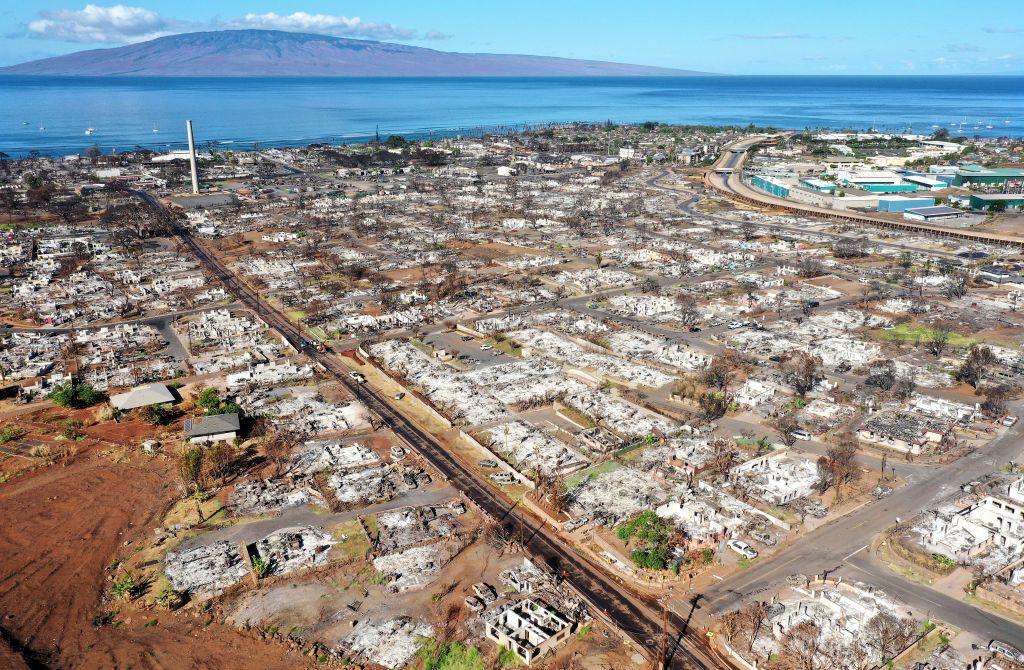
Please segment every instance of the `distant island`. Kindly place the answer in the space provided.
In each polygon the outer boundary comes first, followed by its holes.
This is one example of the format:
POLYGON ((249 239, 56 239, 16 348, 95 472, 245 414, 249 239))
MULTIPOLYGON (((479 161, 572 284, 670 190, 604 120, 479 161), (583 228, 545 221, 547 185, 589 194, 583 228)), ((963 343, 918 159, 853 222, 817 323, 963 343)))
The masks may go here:
POLYGON ((696 76, 710 74, 696 71, 599 61, 524 55, 475 53, 456 53, 392 43, 270 30, 225 30, 174 35, 120 47, 88 50, 0 68, 0 74, 90 76, 220 76, 243 77, 261 76, 386 77, 517 77, 590 76, 696 76))

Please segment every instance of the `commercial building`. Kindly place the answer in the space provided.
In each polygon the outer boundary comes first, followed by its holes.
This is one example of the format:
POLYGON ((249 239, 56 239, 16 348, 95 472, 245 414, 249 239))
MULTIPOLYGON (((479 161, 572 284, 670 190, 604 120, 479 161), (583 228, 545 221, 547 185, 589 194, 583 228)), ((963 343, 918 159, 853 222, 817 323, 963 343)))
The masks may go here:
POLYGON ((1024 209, 1024 194, 972 194, 969 201, 969 205, 972 210, 979 210, 983 211, 987 210, 993 205, 997 203, 1005 203, 1005 209, 1010 210, 1019 210, 1024 209))
POLYGON ((752 185, 757 188, 770 194, 779 197, 787 197, 790 193, 790 186, 773 177, 767 177, 759 175, 755 175, 752 179, 752 185))
POLYGON ((900 183, 898 184, 859 184, 860 189, 873 193, 907 193, 916 192, 919 188, 918 184, 900 183))
POLYGON ((935 199, 928 197, 916 197, 912 198, 908 197, 893 196, 880 198, 879 199, 877 208, 879 212, 904 212, 909 209, 928 207, 935 206, 935 199))
POLYGON ((1009 181, 1024 181, 1024 169, 1012 168, 987 168, 975 165, 969 165, 961 168, 953 180, 953 186, 978 185, 1002 185, 1009 181))
POLYGON ((903 215, 905 219, 917 221, 931 222, 936 221, 956 219, 964 216, 964 212, 957 209, 945 206, 932 206, 928 207, 912 208, 905 211, 903 215))
POLYGON ((812 190, 825 193, 831 193, 835 191, 836 185, 833 183, 816 178, 808 177, 799 180, 801 185, 812 190))
POLYGON ((940 190, 948 187, 948 183, 934 177, 914 174, 904 174, 903 178, 904 182, 912 184, 926 190, 940 190))
POLYGON ((902 183, 902 177, 895 173, 884 171, 856 172, 841 170, 837 174, 837 181, 843 184, 865 188, 870 185, 878 186, 885 185, 897 185, 902 183))

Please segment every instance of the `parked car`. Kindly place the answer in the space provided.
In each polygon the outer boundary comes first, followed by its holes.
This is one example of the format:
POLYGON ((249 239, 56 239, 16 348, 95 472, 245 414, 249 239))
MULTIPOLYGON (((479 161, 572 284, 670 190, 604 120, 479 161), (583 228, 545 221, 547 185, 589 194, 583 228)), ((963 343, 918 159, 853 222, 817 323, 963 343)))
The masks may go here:
POLYGON ((499 472, 491 475, 490 478, 497 483, 503 485, 511 485, 514 481, 513 477, 507 472, 499 472))
POLYGON ((1005 417, 1002 421, 1002 426, 1010 427, 1016 424, 1018 420, 1018 417, 1011 415, 1005 417))
POLYGON ((733 321, 728 324, 728 328, 731 330, 740 328, 744 326, 743 322, 737 321, 733 321))
POLYGON ((465 599, 465 603, 468 608, 473 611, 476 612, 483 610, 485 606, 483 602, 478 598, 474 596, 469 596, 465 599))
POLYGON ((366 382, 366 377, 362 374, 358 372, 349 372, 349 377, 357 383, 362 384, 366 382))
POLYGON ((485 351, 490 350, 494 347, 493 346, 488 344, 483 344, 485 345, 481 345, 480 349, 485 351))
POLYGON ((1024 662, 1024 653, 1008 643, 998 640, 992 640, 988 646, 989 651, 994 652, 1007 658, 1014 662, 1019 663, 1024 662))
POLYGON ((405 393, 403 392, 398 392, 394 397, 395 400, 401 400, 405 397, 405 393))
POLYGON ((740 540, 732 539, 727 542, 727 546, 736 553, 748 559, 753 559, 758 556, 758 552, 745 542, 740 540))
POLYGON ((498 464, 495 460, 489 459, 479 460, 480 467, 489 468, 497 468, 498 464))
POLYGON ((472 340, 473 339, 472 336, 463 336, 462 338, 461 336, 461 341, 466 342, 468 342, 472 340))
POLYGON ((796 439, 806 441, 812 440, 811 434, 804 430, 797 430, 791 431, 790 435, 796 439))

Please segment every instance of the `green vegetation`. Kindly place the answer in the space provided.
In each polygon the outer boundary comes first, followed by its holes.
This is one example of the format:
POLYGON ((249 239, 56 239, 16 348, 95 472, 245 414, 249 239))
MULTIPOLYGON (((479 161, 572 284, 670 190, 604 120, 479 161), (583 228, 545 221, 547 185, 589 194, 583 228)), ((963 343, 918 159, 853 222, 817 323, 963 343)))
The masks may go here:
POLYGON ((468 647, 458 642, 451 642, 440 644, 432 638, 420 638, 418 655, 423 664, 423 670, 485 670, 484 658, 476 647, 468 647))
MULTIPOLYGON (((903 323, 890 330, 877 330, 870 332, 874 338, 882 341, 899 342, 925 342, 935 337, 935 330, 922 324, 903 323)), ((977 342, 976 339, 951 332, 948 337, 948 345, 955 347, 967 347, 977 342)))
POLYGON ((592 629, 590 625, 584 625, 577 631, 576 635, 578 639, 582 640, 586 638, 590 633, 592 629))
POLYGON ((172 409, 164 404, 148 405, 141 409, 139 415, 142 420, 152 425, 167 425, 173 419, 175 415, 172 409))
POLYGON ((653 511, 647 510, 617 528, 616 533, 617 537, 628 545, 633 544, 638 545, 631 551, 630 558, 637 566, 654 570, 663 570, 667 568, 671 545, 670 541, 674 531, 668 522, 661 518, 653 511))
POLYGON ((253 557, 251 562, 254 575, 258 578, 262 578, 268 575, 270 571, 270 563, 260 556, 258 555, 253 557))
POLYGON ((561 406, 557 411, 570 421, 587 429, 595 427, 597 424, 587 415, 574 408, 566 406, 561 406))
POLYGON ((502 649, 498 657, 498 664, 502 667, 513 667, 523 665, 523 661, 512 649, 502 649))
POLYGON ((936 553, 932 553, 932 559, 936 567, 940 570, 946 572, 950 572, 957 567, 956 561, 942 554, 936 553))
POLYGON ((13 426, 7 426, 0 429, 0 444, 5 444, 18 439, 24 435, 22 430, 13 426))
POLYGON ((572 489, 594 477, 619 469, 620 464, 613 460, 609 460, 576 472, 569 476, 566 480, 566 488, 572 489))
POLYGON ((115 598, 121 600, 130 600, 135 596, 138 586, 132 574, 128 573, 118 580, 114 581, 111 590, 111 595, 115 598))
POLYGON ((221 400, 218 391, 214 388, 205 388, 197 397, 195 401, 196 406, 204 410, 205 414, 212 415, 233 413, 242 414, 241 406, 232 401, 221 400))
POLYGON ((103 394, 96 390, 89 384, 74 382, 70 382, 56 386, 47 397, 61 407, 83 408, 93 405, 102 400, 103 394))

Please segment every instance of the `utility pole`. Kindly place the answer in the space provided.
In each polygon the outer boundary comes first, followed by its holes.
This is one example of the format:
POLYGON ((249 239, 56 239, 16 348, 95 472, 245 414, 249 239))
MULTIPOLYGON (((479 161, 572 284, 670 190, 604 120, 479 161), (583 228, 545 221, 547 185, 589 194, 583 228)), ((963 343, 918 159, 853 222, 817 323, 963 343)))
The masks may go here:
POLYGON ((663 627, 661 648, 659 665, 658 666, 660 670, 664 670, 667 665, 668 641, 668 595, 666 594, 662 599, 663 612, 662 623, 663 627))

